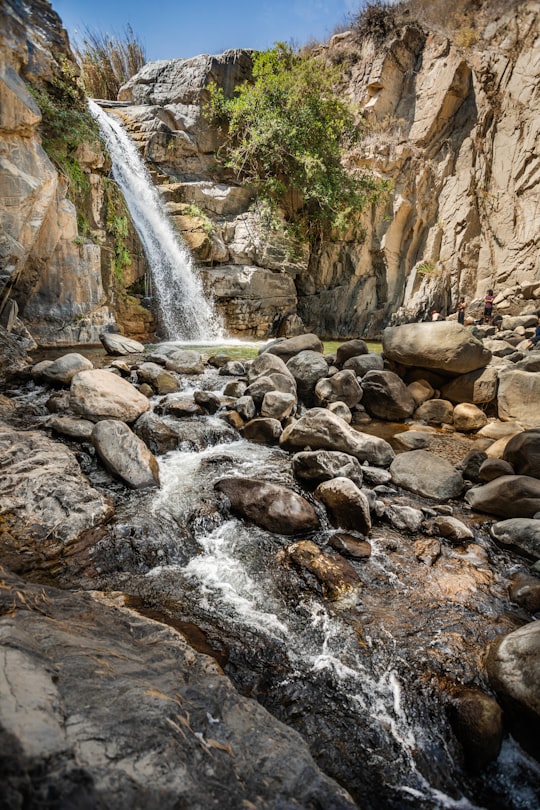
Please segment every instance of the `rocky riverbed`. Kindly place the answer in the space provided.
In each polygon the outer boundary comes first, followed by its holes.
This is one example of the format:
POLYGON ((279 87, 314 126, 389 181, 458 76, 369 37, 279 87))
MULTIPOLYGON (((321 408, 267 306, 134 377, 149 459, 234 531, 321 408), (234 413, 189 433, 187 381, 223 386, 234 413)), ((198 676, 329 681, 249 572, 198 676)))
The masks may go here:
POLYGON ((1 630, 2 667, 0 721, 4 743, 2 796, 5 806, 96 807, 196 807, 529 808, 540 802, 539 736, 540 486, 540 352, 524 349, 536 323, 509 321, 502 329, 461 327, 454 323, 412 324, 385 330, 382 355, 369 352, 363 341, 348 341, 330 358, 314 334, 274 342, 251 361, 234 360, 221 353, 208 358, 171 344, 145 348, 117 335, 102 336, 109 360, 93 362, 77 351, 33 364, 5 332, 1 337, 6 348, 0 426, 1 630))

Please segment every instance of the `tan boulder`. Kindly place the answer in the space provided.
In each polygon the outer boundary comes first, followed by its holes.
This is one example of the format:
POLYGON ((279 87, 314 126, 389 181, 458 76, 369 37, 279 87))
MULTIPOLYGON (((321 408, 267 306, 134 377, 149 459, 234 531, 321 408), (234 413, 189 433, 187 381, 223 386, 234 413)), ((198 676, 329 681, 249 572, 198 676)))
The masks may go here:
POLYGON ((80 372, 72 378, 70 392, 70 406, 74 412, 93 421, 98 421, 102 419, 118 419, 129 423, 133 422, 143 413, 150 409, 149 400, 130 383, 117 375, 105 370, 95 369, 80 372))
POLYGON ((403 365, 431 369, 450 375, 463 374, 487 366, 491 358, 491 353, 485 349, 481 341, 474 337, 470 329, 449 321, 442 322, 416 323, 386 328, 383 333, 383 352, 386 359, 403 365))

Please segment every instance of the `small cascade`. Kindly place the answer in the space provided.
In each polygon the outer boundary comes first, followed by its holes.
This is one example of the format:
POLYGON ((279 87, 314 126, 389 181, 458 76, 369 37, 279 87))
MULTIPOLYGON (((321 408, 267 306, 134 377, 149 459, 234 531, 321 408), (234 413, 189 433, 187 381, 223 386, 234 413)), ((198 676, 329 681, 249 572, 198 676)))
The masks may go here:
POLYGON ((159 309, 160 324, 165 337, 171 340, 194 341, 204 341, 218 338, 223 335, 223 328, 211 303, 206 299, 201 282, 195 271, 189 252, 176 235, 165 208, 136 147, 117 120, 106 114, 95 101, 89 100, 89 108, 100 129, 110 154, 113 167, 113 175, 123 194, 135 226, 141 239, 150 268, 159 309))

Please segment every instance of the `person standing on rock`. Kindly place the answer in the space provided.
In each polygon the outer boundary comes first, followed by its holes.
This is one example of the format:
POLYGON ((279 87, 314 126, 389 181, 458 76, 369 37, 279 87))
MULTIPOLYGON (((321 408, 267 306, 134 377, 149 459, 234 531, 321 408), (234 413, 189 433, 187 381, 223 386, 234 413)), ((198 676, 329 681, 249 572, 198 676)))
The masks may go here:
POLYGON ((491 324, 493 316, 493 307, 494 295, 492 289, 488 289, 488 290, 484 299, 484 320, 486 324, 491 324))
POLYGON ((464 325, 465 314, 466 306, 465 298, 461 297, 457 306, 457 319, 459 324, 464 325))

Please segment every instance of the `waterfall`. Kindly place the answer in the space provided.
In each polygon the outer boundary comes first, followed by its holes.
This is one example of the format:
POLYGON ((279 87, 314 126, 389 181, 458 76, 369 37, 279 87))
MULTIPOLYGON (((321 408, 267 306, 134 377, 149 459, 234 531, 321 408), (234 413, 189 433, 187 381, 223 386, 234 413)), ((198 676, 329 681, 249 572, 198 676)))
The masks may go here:
POLYGON ((212 304, 206 299, 200 279, 196 273, 188 249, 181 242, 174 230, 165 208, 136 147, 117 120, 107 114, 93 101, 89 99, 89 109, 99 127, 111 156, 114 178, 122 192, 134 223, 142 242, 151 272, 159 310, 160 324, 168 339, 187 341, 208 341, 222 336, 223 330, 212 304))

